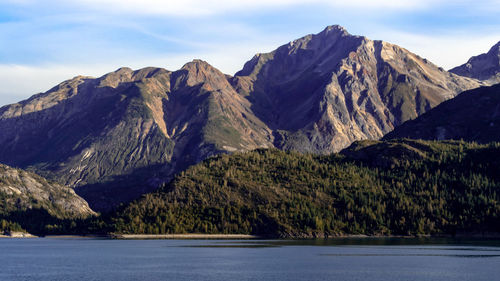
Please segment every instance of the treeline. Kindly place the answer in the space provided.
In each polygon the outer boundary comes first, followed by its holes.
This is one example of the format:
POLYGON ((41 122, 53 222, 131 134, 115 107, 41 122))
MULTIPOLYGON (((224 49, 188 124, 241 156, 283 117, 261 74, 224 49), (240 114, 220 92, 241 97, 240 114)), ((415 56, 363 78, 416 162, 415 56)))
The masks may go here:
POLYGON ((481 145, 456 141, 439 142, 427 141, 399 140, 384 142, 366 141, 356 143, 340 154, 325 156, 280 151, 273 149, 217 156, 192 167, 181 173, 172 181, 156 192, 147 195, 116 212, 107 222, 109 231, 129 233, 243 233, 287 237, 319 237, 349 234, 390 235, 450 234, 461 232, 500 232, 500 197, 498 192, 500 185, 500 143, 481 145))
POLYGON ((58 217, 50 213, 45 208, 35 208, 31 209, 23 209, 16 211, 4 212, 0 212, 0 234, 13 231, 27 232, 36 235, 44 236, 45 235, 70 234, 78 235, 87 234, 104 234, 109 231, 107 222, 106 224, 102 217, 74 218, 64 218, 58 217))

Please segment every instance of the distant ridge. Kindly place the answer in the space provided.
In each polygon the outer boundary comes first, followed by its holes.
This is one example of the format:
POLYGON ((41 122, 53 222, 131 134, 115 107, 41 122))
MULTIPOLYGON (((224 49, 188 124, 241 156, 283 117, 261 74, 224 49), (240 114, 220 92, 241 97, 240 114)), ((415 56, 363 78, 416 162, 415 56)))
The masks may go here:
POLYGON ((500 141, 500 84, 489 87, 484 87, 464 92, 453 99, 442 103, 433 109, 414 120, 408 121, 386 135, 383 139, 406 138, 436 140, 445 140, 450 139, 472 141, 482 143, 486 143, 494 141, 500 141))
POLYGON ((467 63, 460 66, 454 68, 449 71, 459 75, 486 81, 491 84, 500 83, 500 40, 486 53, 476 56, 470 58, 467 63))

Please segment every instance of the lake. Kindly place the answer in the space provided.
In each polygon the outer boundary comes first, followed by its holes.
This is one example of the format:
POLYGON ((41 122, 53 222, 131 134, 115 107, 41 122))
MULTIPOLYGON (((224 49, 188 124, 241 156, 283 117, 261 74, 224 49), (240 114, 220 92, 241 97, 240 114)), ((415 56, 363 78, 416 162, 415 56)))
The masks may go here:
POLYGON ((37 238, 33 239, 0 239, 0 280, 14 281, 19 280, 106 280, 110 281, 137 280, 153 281, 158 280, 343 280, 451 280, 455 281, 464 280, 500 280, 500 240, 474 240, 381 238, 310 240, 117 240, 74 238, 37 238))

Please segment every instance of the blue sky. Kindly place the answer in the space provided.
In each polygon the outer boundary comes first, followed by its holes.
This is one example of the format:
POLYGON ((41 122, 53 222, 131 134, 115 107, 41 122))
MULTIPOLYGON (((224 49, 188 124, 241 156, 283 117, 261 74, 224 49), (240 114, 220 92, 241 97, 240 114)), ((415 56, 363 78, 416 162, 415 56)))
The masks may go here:
POLYGON ((256 53, 271 51, 281 45, 310 33, 318 33, 328 25, 337 24, 344 26, 350 33, 397 44, 447 69, 463 63, 471 56, 485 52, 500 39, 500 0, 455 1, 445 0, 381 0, 377 1, 361 0, 338 1, 334 0, 184 0, 74 0, 70 1, 54 0, 0 0, 0 89, 0 106, 21 100, 39 92, 43 92, 62 81, 78 75, 99 76, 123 66, 136 69, 148 66, 155 66, 175 70, 195 58, 203 59, 227 74, 233 74, 256 53))

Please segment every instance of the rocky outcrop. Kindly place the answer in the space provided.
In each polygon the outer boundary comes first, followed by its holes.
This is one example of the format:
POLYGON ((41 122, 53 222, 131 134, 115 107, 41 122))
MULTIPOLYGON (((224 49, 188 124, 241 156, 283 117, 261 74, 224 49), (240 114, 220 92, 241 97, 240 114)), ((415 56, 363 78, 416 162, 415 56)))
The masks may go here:
POLYGON ((400 126, 385 136, 384 139, 406 138, 436 140, 445 140, 450 139, 472 141, 482 143, 486 143, 494 141, 500 141, 500 84, 489 87, 484 87, 464 92, 453 99, 445 102, 414 120, 409 121, 400 126))
POLYGON ((481 80, 484 80, 486 83, 491 84, 500 83, 500 40, 486 53, 476 56, 470 58, 467 63, 454 68, 448 71, 456 74, 481 80))
POLYGON ((416 117, 463 90, 480 86, 478 81, 446 72, 424 59, 396 45, 352 35, 339 26, 330 26, 319 34, 306 36, 282 46, 270 53, 256 55, 233 77, 224 74, 204 61, 194 60, 175 72, 151 67, 138 70, 123 68, 99 78, 77 77, 64 82, 45 93, 36 95, 27 100, 0 108, 0 161, 13 166, 32 169, 43 176, 73 188, 90 203, 93 209, 105 210, 155 189, 159 183, 166 181, 175 173, 212 155, 270 147, 326 154, 345 148, 355 140, 379 138, 403 122, 416 117))
POLYGON ((13 168, 0 164, 0 196, 2 199, 0 205, 0 214, 7 214, 12 211, 20 211, 38 208, 45 209, 50 215, 60 218, 83 218, 97 214, 88 206, 87 202, 80 197, 70 188, 56 183, 50 182, 43 178, 33 173, 13 168))

